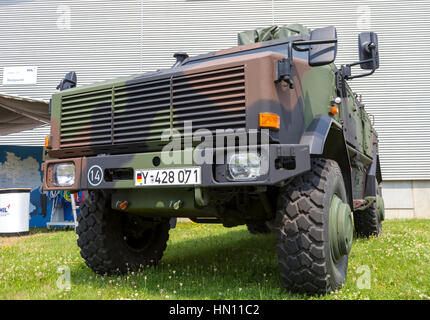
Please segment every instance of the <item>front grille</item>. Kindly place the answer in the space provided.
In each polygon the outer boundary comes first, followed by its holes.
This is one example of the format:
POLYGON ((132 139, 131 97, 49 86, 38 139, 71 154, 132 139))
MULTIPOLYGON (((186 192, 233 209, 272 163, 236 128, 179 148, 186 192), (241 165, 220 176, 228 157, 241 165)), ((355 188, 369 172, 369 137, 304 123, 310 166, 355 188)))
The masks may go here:
POLYGON ((163 80, 146 83, 142 83, 116 88, 114 90, 114 112, 113 139, 114 143, 122 143, 143 141, 160 140, 162 131, 170 129, 170 79, 163 80))
POLYGON ((173 128, 182 132, 184 121, 192 121, 193 130, 202 129, 236 129, 245 127, 245 90, 244 71, 243 67, 238 67, 225 70, 218 70, 206 73, 180 77, 173 79, 173 128))
POLYGON ((96 91, 63 97, 61 111, 60 146, 64 148, 71 147, 106 144, 111 143, 111 125, 112 119, 111 114, 112 94, 110 89, 96 91))
POLYGON ((245 74, 243 66, 235 67, 187 75, 181 75, 159 80, 124 85, 97 91, 77 94, 63 97, 62 101, 60 135, 60 148, 67 148, 109 145, 121 145, 129 143, 160 141, 162 132, 174 129, 182 133, 184 122, 192 121, 193 130, 206 129, 213 131, 217 129, 237 129, 246 127, 245 96, 245 74))

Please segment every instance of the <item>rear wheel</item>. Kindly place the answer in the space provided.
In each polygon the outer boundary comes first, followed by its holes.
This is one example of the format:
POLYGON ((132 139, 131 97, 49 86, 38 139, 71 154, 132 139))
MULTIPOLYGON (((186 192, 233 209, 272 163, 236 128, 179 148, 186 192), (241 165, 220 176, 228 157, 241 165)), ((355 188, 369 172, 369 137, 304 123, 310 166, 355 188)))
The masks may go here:
POLYGON ((323 159, 312 159, 311 171, 297 177, 288 185, 281 190, 279 198, 277 216, 277 247, 280 272, 282 278, 287 289, 293 292, 312 294, 323 294, 341 288, 346 279, 348 260, 348 255, 352 246, 353 228, 352 218, 342 174, 339 167, 335 161, 323 159))
POLYGON ((157 221, 145 219, 141 217, 117 211, 111 209, 108 198, 104 192, 89 192, 86 200, 81 204, 80 213, 78 217, 79 224, 77 228, 78 244, 81 249, 81 254, 88 266, 96 273, 105 274, 124 273, 130 270, 136 270, 140 268, 156 264, 162 257, 169 235, 170 224, 168 220, 157 221))
POLYGON ((356 234, 360 237, 367 237, 374 236, 376 237, 382 234, 382 222, 385 218, 385 211, 384 202, 382 196, 381 189, 378 185, 376 199, 369 207, 363 210, 358 210, 354 212, 354 222, 356 234))

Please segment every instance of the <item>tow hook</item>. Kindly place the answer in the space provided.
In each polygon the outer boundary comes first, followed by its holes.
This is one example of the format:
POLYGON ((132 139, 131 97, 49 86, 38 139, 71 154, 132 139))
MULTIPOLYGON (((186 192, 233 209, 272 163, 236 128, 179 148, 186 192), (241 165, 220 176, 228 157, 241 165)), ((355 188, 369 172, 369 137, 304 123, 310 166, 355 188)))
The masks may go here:
POLYGON ((178 200, 176 201, 172 200, 170 203, 169 207, 175 209, 173 210, 178 210, 183 206, 183 202, 182 200, 178 200))
POLYGON ((115 208, 122 210, 122 211, 126 210, 129 205, 129 203, 126 199, 126 201, 122 201, 120 200, 118 201, 117 201, 115 206, 117 207, 115 208))

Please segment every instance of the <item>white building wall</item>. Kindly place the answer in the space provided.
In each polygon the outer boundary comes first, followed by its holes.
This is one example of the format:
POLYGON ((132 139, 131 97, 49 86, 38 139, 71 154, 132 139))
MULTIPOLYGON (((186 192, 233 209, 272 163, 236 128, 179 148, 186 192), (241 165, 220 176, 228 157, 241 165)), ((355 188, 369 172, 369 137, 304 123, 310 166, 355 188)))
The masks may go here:
POLYGON ((382 185, 382 193, 386 209, 386 218, 389 219, 430 218, 430 181, 384 181, 382 185))

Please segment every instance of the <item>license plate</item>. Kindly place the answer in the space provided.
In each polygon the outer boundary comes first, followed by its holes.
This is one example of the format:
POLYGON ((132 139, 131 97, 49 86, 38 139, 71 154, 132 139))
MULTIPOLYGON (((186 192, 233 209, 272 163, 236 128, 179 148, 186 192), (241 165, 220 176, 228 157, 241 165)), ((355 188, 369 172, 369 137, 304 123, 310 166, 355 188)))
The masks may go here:
POLYGON ((201 185, 201 167, 189 167, 187 168, 177 168, 155 169, 148 169, 150 170, 141 169, 135 170, 135 186, 150 186, 173 185, 201 185))

